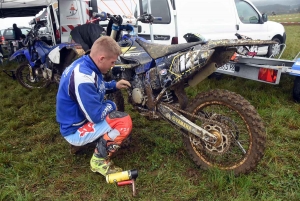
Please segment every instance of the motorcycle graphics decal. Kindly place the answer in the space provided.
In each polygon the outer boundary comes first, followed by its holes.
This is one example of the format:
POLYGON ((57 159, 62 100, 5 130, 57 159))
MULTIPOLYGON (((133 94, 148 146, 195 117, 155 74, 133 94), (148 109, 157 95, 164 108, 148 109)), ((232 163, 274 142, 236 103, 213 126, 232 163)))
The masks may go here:
POLYGON ((82 137, 83 137, 88 134, 91 133, 95 132, 94 124, 90 122, 86 124, 78 129, 79 134, 80 132, 79 136, 82 137))
POLYGON ((130 51, 130 52, 135 49, 137 48, 135 47, 121 47, 121 51, 123 54, 126 53, 129 49, 130 51))
POLYGON ((192 126, 191 126, 188 124, 182 121, 174 115, 171 113, 170 114, 170 120, 183 127, 189 131, 192 131, 192 126))
POLYGON ((177 118, 175 114, 172 113, 174 112, 169 111, 165 113, 164 112, 165 117, 169 119, 171 121, 180 126, 181 126, 189 131, 192 131, 192 126, 184 122, 178 118, 177 118))
POLYGON ((168 72, 174 76, 175 76, 173 82, 176 82, 181 79, 186 75, 188 75, 198 69, 202 67, 206 64, 208 60, 211 56, 213 54, 214 50, 203 50, 205 51, 199 50, 195 50, 193 51, 183 52, 172 57, 174 58, 170 58, 172 61, 168 72))

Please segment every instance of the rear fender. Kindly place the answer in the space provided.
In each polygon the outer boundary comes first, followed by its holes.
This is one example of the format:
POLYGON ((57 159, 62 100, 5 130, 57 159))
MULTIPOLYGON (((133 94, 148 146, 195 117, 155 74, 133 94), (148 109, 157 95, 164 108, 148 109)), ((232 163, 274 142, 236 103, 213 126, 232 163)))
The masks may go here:
POLYGON ((68 56, 66 52, 70 52, 71 55, 75 53, 71 53, 72 52, 74 51, 76 54, 75 56, 72 56, 72 59, 76 57, 77 56, 77 52, 75 49, 75 46, 79 46, 80 45, 76 43, 66 44, 68 43, 63 43, 58 45, 53 49, 51 51, 48 55, 49 60, 55 64, 60 64, 61 62, 61 57, 64 58, 67 56, 68 56), (63 57, 60 55, 64 54, 64 56, 63 57))
POLYGON ((204 37, 199 34, 195 33, 196 34, 192 33, 188 33, 183 36, 187 43, 202 41, 204 42, 206 41, 204 37))

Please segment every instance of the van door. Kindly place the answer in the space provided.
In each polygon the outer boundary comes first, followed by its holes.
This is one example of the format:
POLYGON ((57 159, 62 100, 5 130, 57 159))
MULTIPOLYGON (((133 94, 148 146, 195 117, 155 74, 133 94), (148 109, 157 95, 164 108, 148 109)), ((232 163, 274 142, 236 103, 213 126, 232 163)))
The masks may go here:
MULTIPOLYGON (((268 32, 268 27, 266 23, 264 23, 261 15, 257 9, 249 2, 242 0, 235 0, 236 7, 237 11, 237 26, 238 28, 237 33, 247 36, 254 39, 269 40, 272 38, 268 32)), ((258 49, 258 55, 263 55, 267 54, 268 50, 268 46, 266 46, 258 49)))
POLYGON ((266 40, 271 39, 269 35, 268 34, 268 29, 267 25, 263 23, 262 17, 261 15, 253 5, 246 1, 242 0, 235 0, 236 7, 237 11, 237 19, 238 31, 236 31, 240 34, 245 35, 254 39, 261 39, 266 40))
POLYGON ((54 45, 60 43, 59 25, 58 18, 57 13, 58 15, 58 4, 57 2, 47 7, 47 14, 48 12, 47 19, 47 27, 50 33, 51 33, 52 43, 54 45))
POLYGON ((224 39, 234 39, 236 31, 236 21, 235 6, 233 0, 184 0, 176 1, 178 32, 178 39, 180 44, 186 41, 183 37, 186 33, 196 33, 201 34, 204 38, 213 40, 224 39))
MULTIPOLYGON (((150 0, 151 8, 151 14, 155 17, 162 17, 162 20, 155 20, 152 26, 153 31, 154 43, 167 44, 171 44, 171 41, 173 37, 175 37, 176 32, 175 28, 174 13, 173 8, 170 1, 168 0, 150 0)), ((147 40, 151 40, 150 35, 150 25, 141 23, 139 22, 140 27, 141 25, 141 30, 138 34, 139 36, 144 38, 147 40)), ((148 11, 148 0, 142 0, 142 6, 143 13, 148 11)), ((137 15, 137 12, 134 14, 137 15)))

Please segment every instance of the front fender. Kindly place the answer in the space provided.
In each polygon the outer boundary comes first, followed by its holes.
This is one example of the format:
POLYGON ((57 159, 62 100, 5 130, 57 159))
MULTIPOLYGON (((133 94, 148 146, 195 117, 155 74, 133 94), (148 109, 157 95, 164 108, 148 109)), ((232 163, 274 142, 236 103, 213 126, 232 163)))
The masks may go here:
POLYGON ((29 53, 27 48, 22 48, 18 50, 11 55, 9 59, 10 61, 14 60, 17 56, 21 55, 25 55, 26 57, 26 53, 29 53))
POLYGON ((16 59, 17 55, 18 56, 24 55, 28 62, 31 67, 35 66, 35 63, 31 61, 31 56, 29 51, 27 47, 24 47, 18 50, 10 56, 9 60, 11 61, 15 59, 16 59))

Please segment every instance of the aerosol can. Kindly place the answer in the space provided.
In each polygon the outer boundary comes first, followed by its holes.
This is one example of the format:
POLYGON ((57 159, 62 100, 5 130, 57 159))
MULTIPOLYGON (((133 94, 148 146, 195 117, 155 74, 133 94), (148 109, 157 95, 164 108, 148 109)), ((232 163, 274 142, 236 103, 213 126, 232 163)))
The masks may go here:
POLYGON ((111 174, 108 174, 106 177, 107 184, 108 183, 115 183, 123 181, 131 180, 131 179, 135 180, 138 176, 138 171, 135 169, 132 170, 124 171, 111 174))
POLYGON ((124 171, 111 174, 107 175, 106 178, 107 183, 117 183, 118 186, 131 185, 132 185, 132 188, 133 196, 136 196, 136 189, 135 180, 138 176, 138 171, 135 169, 132 170, 124 171))

